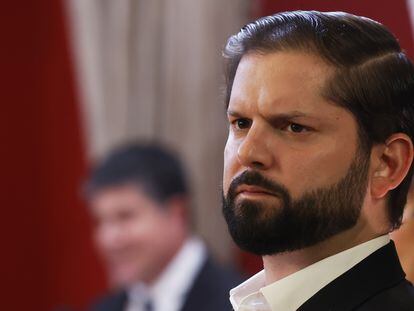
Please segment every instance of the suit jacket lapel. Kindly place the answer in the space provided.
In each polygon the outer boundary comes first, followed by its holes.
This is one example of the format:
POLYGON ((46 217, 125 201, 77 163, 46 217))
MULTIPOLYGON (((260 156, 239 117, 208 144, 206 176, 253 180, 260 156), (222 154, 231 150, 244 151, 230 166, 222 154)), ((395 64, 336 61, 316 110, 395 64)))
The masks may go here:
POLYGON ((375 252, 366 258, 351 269, 333 281, 323 288, 316 294, 301 306, 297 311, 318 311, 322 310, 341 311, 353 310, 353 309, 379 292, 387 288, 391 287, 405 279, 405 274, 402 270, 395 248, 393 241, 375 252))
POLYGON ((91 308, 91 310, 96 311, 124 311, 127 301, 127 296, 126 291, 122 290, 104 298, 91 308))
POLYGON ((209 274, 211 271, 212 264, 208 258, 206 260, 197 276, 193 285, 188 293, 181 311, 186 311, 197 310, 204 307, 206 302, 209 302, 206 299, 206 289, 208 289, 209 284, 209 274))
POLYGON ((228 295, 229 290, 241 282, 241 278, 237 274, 233 273, 228 270, 221 267, 211 260, 210 256, 207 256, 206 260, 195 280, 190 290, 187 294, 184 305, 180 311, 215 311, 232 310, 228 295))

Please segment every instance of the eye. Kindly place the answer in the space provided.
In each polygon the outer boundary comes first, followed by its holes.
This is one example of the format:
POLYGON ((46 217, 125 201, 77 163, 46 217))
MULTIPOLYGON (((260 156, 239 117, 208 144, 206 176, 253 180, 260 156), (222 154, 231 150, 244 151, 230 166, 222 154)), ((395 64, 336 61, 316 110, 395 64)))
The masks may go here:
POLYGON ((250 127, 251 123, 251 121, 250 120, 241 118, 242 119, 237 119, 232 122, 236 128, 241 130, 242 129, 246 129, 250 127))
POLYGON ((306 131, 307 131, 307 129, 306 127, 296 123, 291 123, 287 126, 286 130, 292 132, 296 133, 300 133, 306 131))

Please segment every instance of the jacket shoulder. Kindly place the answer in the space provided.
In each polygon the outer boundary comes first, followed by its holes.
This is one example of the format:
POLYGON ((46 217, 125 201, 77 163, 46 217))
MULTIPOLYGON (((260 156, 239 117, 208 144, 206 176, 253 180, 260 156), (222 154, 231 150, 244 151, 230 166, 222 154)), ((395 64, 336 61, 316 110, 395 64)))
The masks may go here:
POLYGON ((386 289, 380 292, 363 303, 355 310, 362 311, 376 310, 380 311, 384 310, 406 311, 410 311, 414 310, 414 288, 411 283, 404 279, 400 282, 394 286, 386 289))

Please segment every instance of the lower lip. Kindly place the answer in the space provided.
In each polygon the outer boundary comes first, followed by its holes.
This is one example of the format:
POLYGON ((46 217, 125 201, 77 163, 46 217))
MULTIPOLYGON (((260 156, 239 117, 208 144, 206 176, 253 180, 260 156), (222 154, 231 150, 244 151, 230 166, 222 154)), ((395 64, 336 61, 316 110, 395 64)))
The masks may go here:
POLYGON ((243 191, 238 194, 239 196, 250 197, 270 197, 268 196, 274 197, 274 195, 269 193, 263 192, 253 192, 243 191))

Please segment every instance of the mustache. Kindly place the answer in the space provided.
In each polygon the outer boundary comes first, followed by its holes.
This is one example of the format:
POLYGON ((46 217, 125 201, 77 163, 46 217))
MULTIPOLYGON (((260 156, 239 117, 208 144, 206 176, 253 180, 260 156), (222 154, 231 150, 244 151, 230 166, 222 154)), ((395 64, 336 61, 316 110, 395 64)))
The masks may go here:
POLYGON ((290 197, 288 189, 282 185, 265 177, 260 173, 256 171, 245 171, 233 179, 229 187, 228 193, 227 195, 230 200, 234 198, 236 194, 236 191, 239 186, 244 185, 257 186, 265 190, 280 196, 284 198, 290 197))

